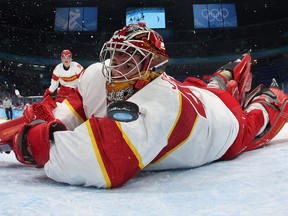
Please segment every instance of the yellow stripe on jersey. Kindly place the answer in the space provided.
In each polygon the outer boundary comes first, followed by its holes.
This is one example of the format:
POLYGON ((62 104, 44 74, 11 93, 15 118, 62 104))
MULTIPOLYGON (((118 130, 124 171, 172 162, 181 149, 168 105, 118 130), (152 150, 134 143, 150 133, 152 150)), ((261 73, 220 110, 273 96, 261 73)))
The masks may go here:
POLYGON ((128 145, 129 147, 132 151, 136 157, 138 161, 138 165, 141 170, 145 167, 142 161, 142 157, 141 156, 135 147, 130 140, 126 134, 123 130, 120 123, 118 122, 116 122, 116 124, 121 132, 124 139, 128 145))
MULTIPOLYGON (((191 136, 192 135, 196 125, 199 118, 199 115, 197 115, 195 119, 195 121, 188 136, 173 148, 169 151, 168 151, 160 158, 156 161, 153 162, 153 164, 157 163, 163 160, 164 159, 173 152, 185 143, 191 136)), ((177 117, 172 127, 170 132, 169 133, 167 140, 169 140, 172 133, 175 129, 182 113, 183 100, 183 96, 181 92, 179 91, 178 95, 179 97, 179 107, 177 117)))
POLYGON ((157 163, 159 162, 165 158, 180 147, 190 138, 194 131, 194 130, 199 118, 199 115, 197 115, 193 126, 190 132, 188 137, 180 143, 177 146, 166 153, 159 159, 155 162, 153 163, 157 163))
POLYGON ((90 122, 89 121, 85 121, 87 122, 85 123, 88 130, 88 131, 91 141, 96 157, 101 170, 106 183, 106 187, 109 188, 111 187, 111 182, 106 169, 104 164, 100 153, 98 148, 97 143, 93 134, 93 133, 90 122))
POLYGON ((72 112, 78 119, 79 121, 83 123, 84 121, 82 117, 77 113, 73 107, 73 105, 72 107, 68 100, 65 99, 63 102, 65 103, 72 112))
POLYGON ((174 130, 175 126, 176 128, 176 124, 177 124, 182 112, 182 95, 180 91, 178 93, 179 101, 179 105, 177 117, 167 137, 167 139, 168 141, 171 135, 174 130))
POLYGON ((61 77, 59 78, 66 82, 70 82, 74 81, 78 79, 78 76, 76 75, 74 75, 70 77, 61 77))

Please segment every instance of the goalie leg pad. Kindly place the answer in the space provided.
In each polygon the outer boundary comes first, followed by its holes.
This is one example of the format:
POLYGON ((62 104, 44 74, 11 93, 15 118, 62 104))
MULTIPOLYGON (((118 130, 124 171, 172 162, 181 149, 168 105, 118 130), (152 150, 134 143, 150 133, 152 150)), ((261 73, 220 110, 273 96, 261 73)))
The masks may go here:
POLYGON ((277 135, 287 121, 288 119, 288 96, 278 88, 273 88, 267 89, 264 85, 260 85, 246 98, 246 102, 244 104, 245 110, 248 111, 243 117, 238 119, 240 125, 240 129, 237 137, 235 141, 227 151, 221 158, 220 160, 228 160, 232 159, 244 151, 252 150, 260 147, 264 145, 277 135))
POLYGON ((24 125, 14 137, 13 142, 13 149, 15 154, 18 161, 24 164, 31 165, 35 165, 38 167, 43 167, 48 160, 49 160, 50 140, 53 139, 53 132, 66 130, 65 125, 58 120, 55 120, 50 122, 46 122, 42 120, 37 120, 28 124, 24 125))
POLYGON ((288 119, 288 96, 284 92, 277 88, 272 88, 268 89, 268 88, 262 86, 262 88, 260 91, 262 94, 254 98, 251 103, 259 103, 265 108, 267 112, 269 117, 269 121, 263 132, 259 135, 251 142, 246 150, 251 150, 255 149, 264 145, 274 138, 282 128, 288 119))

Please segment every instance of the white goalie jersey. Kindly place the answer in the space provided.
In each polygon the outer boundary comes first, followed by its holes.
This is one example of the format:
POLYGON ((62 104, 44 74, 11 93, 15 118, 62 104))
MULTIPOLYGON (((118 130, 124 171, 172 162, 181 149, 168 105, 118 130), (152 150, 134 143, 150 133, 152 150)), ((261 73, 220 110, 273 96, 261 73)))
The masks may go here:
POLYGON ((106 117, 102 118, 92 117, 85 121, 73 131, 54 132, 54 142, 51 146, 50 159, 45 166, 45 171, 49 177, 58 181, 76 185, 95 186, 105 188, 116 187, 122 185, 141 170, 159 170, 196 167, 219 159, 233 143, 238 133, 239 123, 233 114, 218 97, 210 91, 178 82, 164 73, 130 98, 129 101, 136 103, 140 109, 140 117, 135 121, 127 123, 116 122, 106 117))

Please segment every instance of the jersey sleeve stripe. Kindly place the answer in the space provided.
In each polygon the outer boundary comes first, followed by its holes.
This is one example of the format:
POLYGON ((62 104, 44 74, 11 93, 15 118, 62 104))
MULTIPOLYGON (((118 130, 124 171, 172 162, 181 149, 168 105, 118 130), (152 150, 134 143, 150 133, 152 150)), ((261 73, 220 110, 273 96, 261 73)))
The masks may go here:
POLYGON ((179 116, 175 122, 175 123, 172 129, 173 132, 170 135, 168 139, 168 143, 157 156, 152 162, 153 164, 162 160, 182 145, 184 144, 187 139, 192 136, 194 129, 199 117, 194 107, 195 106, 191 106, 191 98, 190 100, 187 96, 182 94, 186 94, 184 90, 182 90, 179 99, 180 103, 179 104, 179 110, 178 112, 179 116), (183 125, 186 125, 184 129, 183 125))
POLYGON ((126 134, 122 134, 123 131, 120 130, 115 121, 110 120, 108 117, 104 117, 100 122, 98 118, 93 117, 88 120, 91 125, 90 131, 95 140, 93 145, 97 145, 97 155, 99 152, 99 161, 101 158, 101 166, 103 166, 103 173, 105 170, 105 175, 108 181, 108 175, 111 183, 111 188, 118 187, 126 182, 130 179, 141 170, 139 167, 141 163, 139 163, 139 154, 135 153, 136 152, 135 148, 131 148, 131 142, 127 144, 128 139, 126 134))
POLYGON ((59 80, 59 76, 57 76, 54 74, 52 74, 52 80, 57 81, 59 80))
POLYGON ((99 150, 97 146, 96 140, 93 134, 93 133, 90 122, 88 121, 86 121, 86 124, 91 141, 95 154, 96 157, 101 170, 104 177, 106 183, 106 187, 109 188, 111 187, 111 181, 108 174, 103 161, 99 150))
POLYGON ((82 70, 81 69, 80 73, 77 74, 78 79, 79 78, 85 70, 83 67, 82 70))
POLYGON ((153 163, 159 162, 164 159, 169 155, 180 147, 190 138, 193 133, 197 122, 199 118, 199 116, 197 115, 194 126, 193 127, 188 137, 180 143, 174 148, 173 148, 169 151, 167 152, 160 158, 156 161, 153 163))
POLYGON ((174 124, 171 129, 168 135, 167 140, 169 140, 169 138, 174 130, 175 127, 181 115, 182 109, 182 97, 180 91, 178 94, 179 100, 179 104, 180 102, 179 107, 177 117, 174 123, 174 124))
POLYGON ((124 139, 127 144, 131 150, 134 154, 138 161, 138 165, 141 170, 144 169, 145 165, 143 164, 141 155, 140 154, 134 146, 132 142, 130 140, 127 135, 123 130, 120 123, 118 122, 116 122, 116 124, 121 132, 124 139))
POLYGON ((61 79, 66 82, 71 82, 79 78, 77 75, 72 75, 74 76, 66 77, 62 76, 61 79))
POLYGON ((77 117, 80 122, 84 122, 84 120, 77 112, 69 102, 68 100, 64 100, 63 102, 67 105, 73 114, 77 117))

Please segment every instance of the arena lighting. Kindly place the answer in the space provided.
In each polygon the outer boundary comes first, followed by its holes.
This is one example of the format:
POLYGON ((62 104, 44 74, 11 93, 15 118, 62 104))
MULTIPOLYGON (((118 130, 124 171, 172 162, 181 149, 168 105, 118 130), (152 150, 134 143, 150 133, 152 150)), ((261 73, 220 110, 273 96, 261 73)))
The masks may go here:
POLYGON ((36 70, 44 70, 45 68, 45 66, 43 65, 33 65, 33 68, 36 70))

